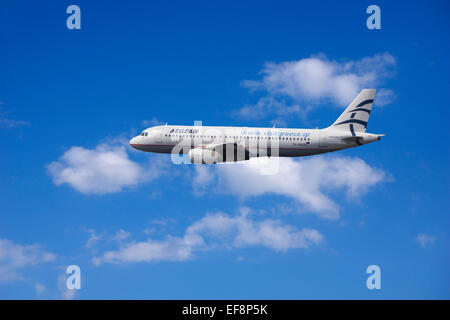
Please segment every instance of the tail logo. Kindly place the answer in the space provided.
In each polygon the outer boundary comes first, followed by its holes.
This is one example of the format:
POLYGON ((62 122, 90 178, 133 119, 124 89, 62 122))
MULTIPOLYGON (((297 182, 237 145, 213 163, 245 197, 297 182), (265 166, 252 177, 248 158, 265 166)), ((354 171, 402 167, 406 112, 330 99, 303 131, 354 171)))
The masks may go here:
POLYGON ((350 120, 346 120, 336 124, 335 125, 347 124, 348 123, 355 123, 363 125, 366 129, 367 125, 367 121, 365 121, 357 119, 348 119, 350 120))

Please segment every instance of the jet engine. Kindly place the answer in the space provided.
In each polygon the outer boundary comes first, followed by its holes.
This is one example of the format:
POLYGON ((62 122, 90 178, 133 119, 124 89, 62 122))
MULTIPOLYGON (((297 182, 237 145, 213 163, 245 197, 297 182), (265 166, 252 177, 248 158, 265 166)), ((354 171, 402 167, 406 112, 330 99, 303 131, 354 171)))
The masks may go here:
POLYGON ((220 153, 213 150, 206 149, 194 148, 189 151, 188 156, 191 163, 198 164, 212 164, 220 162, 224 162, 220 153))

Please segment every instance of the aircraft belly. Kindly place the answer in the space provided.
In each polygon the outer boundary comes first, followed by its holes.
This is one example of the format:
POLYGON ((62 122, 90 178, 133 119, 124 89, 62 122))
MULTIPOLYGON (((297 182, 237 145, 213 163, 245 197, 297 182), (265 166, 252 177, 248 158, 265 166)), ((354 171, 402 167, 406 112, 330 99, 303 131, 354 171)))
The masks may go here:
MULTIPOLYGON (((282 147, 278 149, 278 156, 283 157, 296 157, 307 156, 329 152, 334 150, 321 148, 320 149, 314 148, 286 148, 282 147)), ((277 154, 277 153, 272 150, 268 149, 260 149, 259 152, 259 156, 263 156, 268 155, 276 156, 277 154)), ((255 152, 255 151, 251 152, 250 152, 252 157, 253 157, 257 156, 255 152)))
MULTIPOLYGON (((280 147, 278 151, 278 156, 283 157, 298 157, 307 156, 329 152, 334 150, 321 148, 320 149, 314 148, 292 148, 280 147)), ((141 145, 134 147, 142 151, 148 152, 159 153, 171 153, 174 146, 165 144, 151 144, 147 145, 141 145)), ((265 149, 259 149, 259 156, 263 156, 268 155, 276 156, 276 152, 264 148, 265 149)), ((254 149, 250 149, 250 156, 253 157, 258 156, 254 149)), ((190 148, 189 146, 185 146, 183 152, 190 148)))
POLYGON ((295 157, 308 156, 323 153, 329 152, 331 150, 317 149, 308 149, 280 148, 279 155, 281 157, 295 157))
POLYGON ((162 153, 171 153, 173 146, 171 145, 161 145, 154 144, 150 145, 141 145, 137 147, 139 150, 147 152, 162 153))

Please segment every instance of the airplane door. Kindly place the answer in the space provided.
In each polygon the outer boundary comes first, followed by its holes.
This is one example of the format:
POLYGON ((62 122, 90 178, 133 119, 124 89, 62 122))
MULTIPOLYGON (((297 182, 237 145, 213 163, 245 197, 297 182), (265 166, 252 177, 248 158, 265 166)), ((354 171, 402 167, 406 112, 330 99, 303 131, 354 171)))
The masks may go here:
POLYGON ((155 140, 156 143, 162 143, 163 141, 163 131, 161 131, 163 130, 159 131, 156 133, 155 140))

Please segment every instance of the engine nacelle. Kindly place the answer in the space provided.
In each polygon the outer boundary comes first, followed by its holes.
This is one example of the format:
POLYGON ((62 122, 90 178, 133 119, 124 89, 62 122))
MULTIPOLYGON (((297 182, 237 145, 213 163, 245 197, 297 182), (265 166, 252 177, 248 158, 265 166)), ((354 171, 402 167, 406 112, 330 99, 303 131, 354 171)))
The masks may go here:
POLYGON ((220 162, 224 162, 223 161, 221 154, 213 150, 194 148, 196 149, 191 149, 188 154, 189 159, 191 163, 198 164, 212 164, 220 162))

